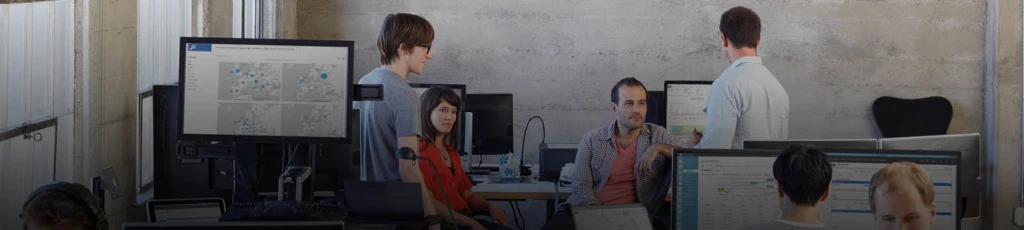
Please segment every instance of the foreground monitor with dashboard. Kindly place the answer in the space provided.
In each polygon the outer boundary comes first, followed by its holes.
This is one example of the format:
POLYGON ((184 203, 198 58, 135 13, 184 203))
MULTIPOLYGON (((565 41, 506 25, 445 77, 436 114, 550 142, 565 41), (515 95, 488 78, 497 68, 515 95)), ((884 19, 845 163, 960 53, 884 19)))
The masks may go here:
MULTIPOLYGON (((676 230, 737 229, 773 221, 781 217, 777 187, 772 170, 773 162, 782 150, 734 150, 676 149, 674 153, 672 225, 676 230)), ((959 213, 961 209, 958 197, 960 152, 950 151, 840 150, 825 150, 833 166, 831 191, 825 202, 819 204, 819 220, 832 229, 877 229, 870 207, 868 191, 870 179, 875 172, 892 162, 907 161, 917 163, 930 173, 933 179, 935 195, 936 217, 933 229, 959 229, 960 223, 959 213)))

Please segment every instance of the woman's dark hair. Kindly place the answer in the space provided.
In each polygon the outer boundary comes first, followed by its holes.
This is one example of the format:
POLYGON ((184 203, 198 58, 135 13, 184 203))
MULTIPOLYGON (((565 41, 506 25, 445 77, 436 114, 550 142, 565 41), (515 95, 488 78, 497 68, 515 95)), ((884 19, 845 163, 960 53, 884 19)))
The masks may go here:
MULTIPOLYGON (((421 114, 421 137, 429 143, 433 142, 438 131, 431 122, 431 114, 434 109, 440 105, 443 100, 457 109, 461 109, 461 98, 453 89, 443 86, 434 86, 425 91, 421 97, 421 102, 420 106, 421 114)), ((455 124, 451 131, 445 136, 445 140, 449 145, 458 146, 459 128, 457 124, 460 118, 456 117, 455 124)))

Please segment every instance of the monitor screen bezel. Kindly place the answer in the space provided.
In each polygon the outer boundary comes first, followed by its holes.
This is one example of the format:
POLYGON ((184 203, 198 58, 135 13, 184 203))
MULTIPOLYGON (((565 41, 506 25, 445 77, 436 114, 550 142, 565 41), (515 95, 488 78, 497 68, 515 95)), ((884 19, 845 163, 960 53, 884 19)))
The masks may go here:
MULTIPOLYGON (((673 159, 671 160, 672 176, 676 176, 679 172, 677 159, 682 156, 729 156, 740 157, 749 156, 753 157, 760 156, 765 156, 776 157, 781 154, 783 150, 740 149, 699 149, 677 148, 673 150, 673 159)), ((837 153, 856 153, 879 154, 895 154, 918 155, 952 155, 956 161, 956 173, 955 180, 957 186, 961 186, 961 151, 907 150, 871 149, 822 149, 826 154, 837 153)), ((671 182, 673 191, 671 203, 673 204, 671 208, 670 228, 675 230, 677 223, 677 216, 679 215, 676 204, 680 198, 674 194, 680 180, 676 179, 671 182)), ((963 210, 962 204, 959 201, 961 195, 959 189, 953 189, 956 197, 954 218, 956 223, 956 230, 961 230, 961 217, 963 210)))
POLYGON ((354 42, 339 40, 296 40, 262 39, 213 38, 191 37, 181 37, 179 43, 178 87, 180 99, 178 115, 178 139, 184 141, 220 141, 254 143, 299 143, 322 144, 351 144, 353 140, 351 128, 353 124, 350 124, 348 117, 353 113, 352 102, 355 95, 353 78, 354 60, 354 42), (205 134, 192 134, 184 132, 186 92, 185 81, 186 48, 189 43, 227 44, 232 45, 259 45, 292 46, 337 47, 343 47, 348 49, 346 79, 347 84, 345 88, 346 100, 342 110, 345 114, 344 137, 314 137, 292 136, 267 136, 245 135, 205 134))

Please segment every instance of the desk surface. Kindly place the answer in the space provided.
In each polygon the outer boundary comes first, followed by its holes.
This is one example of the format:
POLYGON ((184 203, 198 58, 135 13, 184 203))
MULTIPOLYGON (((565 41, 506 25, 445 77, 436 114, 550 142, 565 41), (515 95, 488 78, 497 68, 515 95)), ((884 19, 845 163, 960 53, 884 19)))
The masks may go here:
MULTIPOLYGON (((473 193, 482 199, 493 200, 554 200, 556 191, 555 183, 551 182, 534 180, 534 183, 492 183, 487 179, 487 175, 470 175, 475 180, 484 182, 473 186, 473 193)), ((567 199, 570 193, 571 187, 559 187, 557 189, 559 194, 558 199, 563 200, 567 199)))

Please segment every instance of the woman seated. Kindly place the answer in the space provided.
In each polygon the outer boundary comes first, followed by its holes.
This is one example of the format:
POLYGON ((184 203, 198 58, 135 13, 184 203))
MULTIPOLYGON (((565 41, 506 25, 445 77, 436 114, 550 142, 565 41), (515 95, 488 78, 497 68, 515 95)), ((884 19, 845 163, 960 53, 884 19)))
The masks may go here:
POLYGON ((472 183, 462 167, 459 154, 453 146, 457 146, 458 134, 457 126, 458 112, 462 100, 455 91, 449 88, 441 86, 436 86, 427 90, 421 97, 421 122, 420 157, 430 159, 430 162, 424 161, 419 164, 422 173, 426 188, 433 193, 433 205, 437 210, 437 214, 458 225, 461 229, 486 230, 507 229, 507 218, 502 208, 475 196, 472 192, 472 183), (473 215, 490 215, 497 223, 479 219, 474 219, 473 215), (446 198, 450 204, 454 221, 444 200, 446 198), (437 180, 431 167, 431 161, 436 171, 437 180))

